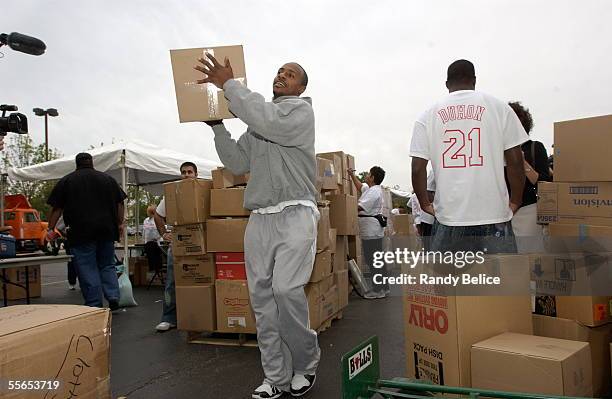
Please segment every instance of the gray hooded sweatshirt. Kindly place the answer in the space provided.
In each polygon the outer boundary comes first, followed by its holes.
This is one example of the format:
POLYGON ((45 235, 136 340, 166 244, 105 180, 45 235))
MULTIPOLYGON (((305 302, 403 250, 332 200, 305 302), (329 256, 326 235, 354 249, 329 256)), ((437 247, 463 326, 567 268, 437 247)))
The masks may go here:
POLYGON ((279 97, 270 102, 266 102, 263 96, 248 89, 235 80, 228 80, 223 87, 230 111, 248 126, 247 130, 236 143, 222 123, 213 127, 216 149, 222 163, 235 175, 250 173, 244 199, 244 208, 251 210, 273 206, 285 201, 296 200, 310 200, 316 205, 316 194, 315 181, 316 169, 314 115, 310 98, 306 97, 289 96, 279 97))

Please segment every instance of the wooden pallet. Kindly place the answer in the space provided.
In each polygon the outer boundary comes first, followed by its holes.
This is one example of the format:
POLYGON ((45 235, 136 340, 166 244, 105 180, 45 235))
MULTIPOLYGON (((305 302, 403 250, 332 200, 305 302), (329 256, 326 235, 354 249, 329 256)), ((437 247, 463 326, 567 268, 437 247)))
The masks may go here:
POLYGON ((341 309, 340 311, 322 323, 321 324, 316 330, 318 334, 319 334, 325 331, 331 327, 332 323, 332 321, 337 320, 341 320, 343 317, 343 312, 341 309))
POLYGON ((234 346, 257 347, 257 341, 256 334, 237 333, 195 332, 189 331, 187 334, 187 342, 191 344, 203 344, 225 346, 234 346))

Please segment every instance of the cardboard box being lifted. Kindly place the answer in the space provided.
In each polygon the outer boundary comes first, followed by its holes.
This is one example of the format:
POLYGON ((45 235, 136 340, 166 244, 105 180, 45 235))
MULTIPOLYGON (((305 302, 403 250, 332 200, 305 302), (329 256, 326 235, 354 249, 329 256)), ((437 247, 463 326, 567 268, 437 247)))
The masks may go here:
POLYGON ((537 216, 538 223, 552 223, 557 222, 567 224, 579 224, 612 226, 612 182, 586 182, 580 183, 538 182, 538 189, 537 216))
POLYGON ((495 390, 538 394, 588 397, 592 396, 592 376, 590 350, 588 343, 552 338, 512 333, 504 333, 472 345, 471 355, 472 385, 477 388, 495 390))
POLYGON ((222 65, 226 56, 231 62, 234 78, 246 86, 246 73, 242 45, 232 46, 208 47, 170 50, 171 61, 180 123, 189 122, 208 121, 224 119, 230 119, 236 117, 228 110, 228 103, 224 96, 224 91, 218 88, 211 83, 198 84, 197 80, 203 79, 205 75, 194 69, 194 65, 200 65, 198 58, 206 58, 207 53, 213 55, 222 65))
POLYGON ((229 188, 242 185, 246 185, 249 178, 249 174, 241 175, 235 175, 230 172, 229 169, 222 167, 212 170, 213 189, 218 189, 229 188))
POLYGON ((176 286, 177 326, 179 330, 194 331, 215 331, 216 327, 216 312, 215 289, 215 285, 206 285, 202 286, 176 286))
POLYGON ((207 219, 207 251, 212 252, 244 252, 244 236, 247 224, 248 224, 248 218, 230 218, 226 219, 207 219))
POLYGON ((612 159, 609 154, 609 149, 612 144, 612 115, 594 117, 554 123, 554 182, 612 181, 612 159))
POLYGON ((175 182, 164 183, 164 193, 166 212, 166 222, 171 225, 179 225, 201 223, 205 222, 210 213, 210 191, 212 188, 212 181, 200 179, 186 179, 175 182))
POLYGON ((609 343, 612 342, 612 323, 596 327, 588 327, 574 320, 540 315, 533 315, 534 335, 589 343, 591 354, 593 395, 596 397, 606 397, 610 392, 611 372, 610 357, 610 350, 609 343))
POLYGON ((235 188, 214 189, 209 193, 211 194, 210 215, 217 217, 246 216, 250 216, 250 211, 244 208, 244 199, 245 187, 237 187, 235 188))
POLYGON ((110 380, 110 357, 111 317, 108 309, 73 305, 16 305, 0 308, 0 347, 2 351, 0 358, 0 373, 2 380, 2 398, 6 399, 50 397, 67 398, 111 399, 110 380), (58 388, 35 391, 8 390, 6 383, 10 381, 59 381, 58 388))

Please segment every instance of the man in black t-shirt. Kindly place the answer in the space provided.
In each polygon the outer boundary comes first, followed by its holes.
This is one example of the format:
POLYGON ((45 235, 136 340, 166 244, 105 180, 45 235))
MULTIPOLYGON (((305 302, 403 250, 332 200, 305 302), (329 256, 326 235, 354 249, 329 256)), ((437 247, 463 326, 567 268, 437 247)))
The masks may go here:
POLYGON ((49 221, 49 234, 53 231, 62 212, 67 229, 67 236, 77 273, 81 290, 87 306, 103 307, 102 293, 106 298, 112 311, 118 307, 119 289, 115 266, 114 242, 119 240, 123 228, 124 208, 123 201, 127 196, 112 177, 94 169, 91 154, 81 153, 76 156, 76 170, 60 180, 53 189, 47 201, 53 208, 49 221))

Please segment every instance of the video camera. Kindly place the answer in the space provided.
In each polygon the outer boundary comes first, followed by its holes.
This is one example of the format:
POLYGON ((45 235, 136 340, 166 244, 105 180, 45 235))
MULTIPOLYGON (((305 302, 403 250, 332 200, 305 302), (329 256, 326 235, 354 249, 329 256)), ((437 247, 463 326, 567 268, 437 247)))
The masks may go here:
POLYGON ((4 104, 0 106, 0 111, 2 111, 2 115, 0 117, 0 136, 6 136, 7 133, 12 132, 19 134, 27 134, 28 132, 27 117, 23 114, 11 111, 18 111, 18 106, 4 104), (13 112, 7 116, 6 113, 10 111, 13 112))

